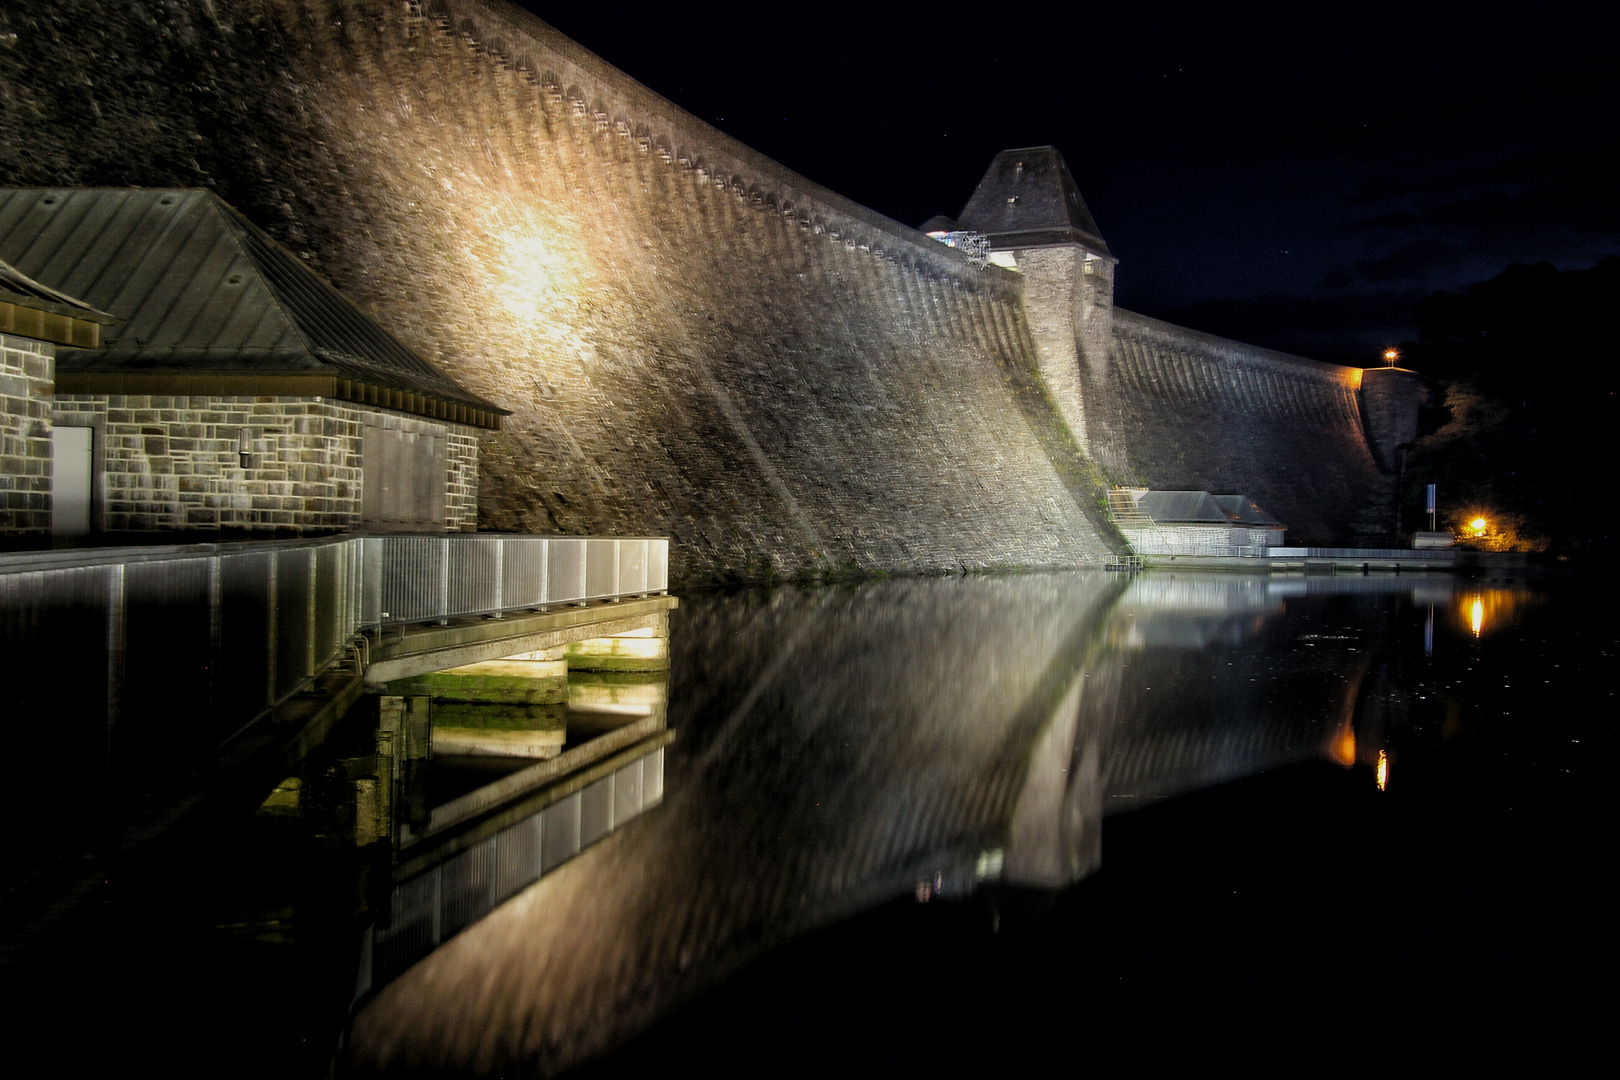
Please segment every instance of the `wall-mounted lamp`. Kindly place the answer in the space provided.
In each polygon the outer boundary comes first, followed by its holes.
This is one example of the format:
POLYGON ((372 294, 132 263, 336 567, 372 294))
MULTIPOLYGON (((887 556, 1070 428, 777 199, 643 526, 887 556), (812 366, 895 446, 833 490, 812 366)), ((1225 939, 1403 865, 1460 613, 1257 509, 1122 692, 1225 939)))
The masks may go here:
POLYGON ((251 445, 250 432, 248 428, 244 427, 238 431, 238 450, 240 467, 245 470, 251 467, 251 445))

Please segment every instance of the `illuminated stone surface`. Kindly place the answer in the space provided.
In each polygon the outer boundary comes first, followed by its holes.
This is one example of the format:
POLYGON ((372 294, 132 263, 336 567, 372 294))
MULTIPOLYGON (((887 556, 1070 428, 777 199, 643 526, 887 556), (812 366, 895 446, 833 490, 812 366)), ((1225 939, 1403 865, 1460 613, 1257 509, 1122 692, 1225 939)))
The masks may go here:
POLYGON ((959 254, 803 179, 686 114, 513 6, 480 0, 394 5, 246 0, 177 5, 66 2, 0 14, 0 32, 15 34, 0 81, 0 183, 205 186, 231 202, 412 348, 470 389, 515 411, 480 447, 480 528, 670 536, 673 583, 871 570, 910 572, 1095 563, 1108 557, 1100 488, 1110 480, 1164 484, 1252 492, 1308 541, 1346 521, 1377 473, 1360 437, 1354 395, 1216 371, 1229 399, 1259 403, 1223 420, 1195 377, 1164 382, 1140 431, 1133 383, 1104 369, 1134 370, 1128 341, 1107 360, 1108 322, 1092 300, 1112 293, 1108 279, 1030 284, 1029 275, 972 266, 959 254), (1269 434, 1288 425, 1332 425, 1312 477, 1269 434), (1218 443, 1208 467, 1200 438, 1219 424, 1246 432, 1241 448, 1218 443), (1068 345, 1049 305, 1085 314, 1068 345), (1300 470, 1272 486, 1271 470, 1300 470))

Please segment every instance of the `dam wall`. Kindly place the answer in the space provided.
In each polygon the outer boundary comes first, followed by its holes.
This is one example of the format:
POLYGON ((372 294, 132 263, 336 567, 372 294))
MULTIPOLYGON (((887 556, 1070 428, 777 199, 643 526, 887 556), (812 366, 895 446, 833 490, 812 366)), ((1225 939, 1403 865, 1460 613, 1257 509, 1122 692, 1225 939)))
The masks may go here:
POLYGON ((1287 526, 1289 544, 1324 544, 1346 535, 1351 523, 1387 484, 1363 428, 1362 369, 1326 364, 1216 337, 1115 308, 1106 366, 1087 364, 1085 373, 1090 451, 1113 483, 1159 488, 1247 494, 1287 526))
POLYGON ((1106 559, 1108 528, 1077 464, 1051 435, 1060 424, 1040 383, 1016 274, 973 266, 953 251, 809 182, 687 114, 512 5, 474 0, 410 4, 336 0, 223 0, 115 5, 70 1, 0 14, 9 37, 0 97, 0 183, 15 186, 207 186, 243 211, 412 348, 467 387, 514 411, 481 445, 481 529, 670 536, 676 582, 865 570, 931 572, 1006 566, 1081 565, 1106 559))

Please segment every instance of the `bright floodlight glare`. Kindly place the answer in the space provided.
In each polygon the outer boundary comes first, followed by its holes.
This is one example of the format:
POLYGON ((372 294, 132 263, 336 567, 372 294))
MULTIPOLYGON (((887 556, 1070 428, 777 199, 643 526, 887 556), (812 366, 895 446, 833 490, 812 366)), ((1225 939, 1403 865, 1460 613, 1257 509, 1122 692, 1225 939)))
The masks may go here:
POLYGON ((1487 520, 1482 517, 1477 517, 1469 522, 1469 527, 1474 533, 1482 535, 1486 530, 1488 525, 1487 520))
POLYGON ((1399 357, 1398 349, 1392 348, 1384 350, 1383 357, 1391 366, 1395 364, 1399 357))

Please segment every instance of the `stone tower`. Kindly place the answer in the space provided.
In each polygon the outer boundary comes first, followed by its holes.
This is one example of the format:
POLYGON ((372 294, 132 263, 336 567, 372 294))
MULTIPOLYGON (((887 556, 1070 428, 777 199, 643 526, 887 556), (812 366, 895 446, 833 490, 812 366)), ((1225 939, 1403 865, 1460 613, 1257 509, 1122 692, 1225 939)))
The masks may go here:
POLYGON ((1114 256, 1109 251, 1060 152, 1052 146, 1007 150, 996 156, 960 216, 960 229, 982 233, 990 240, 991 260, 1025 275, 1025 310, 1037 350, 1039 371, 1080 445, 1095 454, 1094 441, 1104 435, 1095 421, 1088 423, 1087 407, 1094 397, 1086 389, 1102 385, 1107 369, 1112 322, 1114 256))

